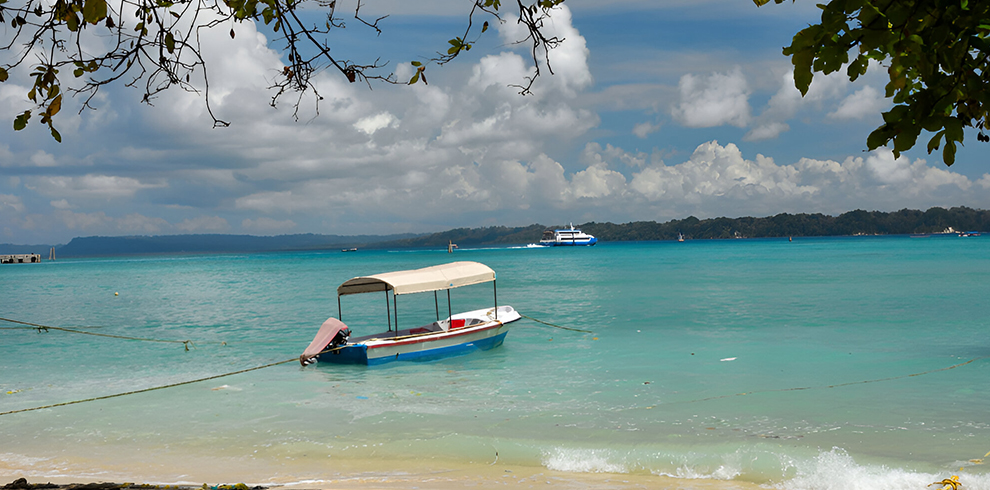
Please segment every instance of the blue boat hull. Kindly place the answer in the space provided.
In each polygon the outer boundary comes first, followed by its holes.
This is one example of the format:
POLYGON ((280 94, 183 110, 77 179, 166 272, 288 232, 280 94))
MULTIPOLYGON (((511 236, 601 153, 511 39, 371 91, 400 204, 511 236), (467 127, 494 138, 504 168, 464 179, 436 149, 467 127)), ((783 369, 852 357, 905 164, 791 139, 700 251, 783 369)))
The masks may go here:
POLYGON ((592 238, 589 240, 565 241, 555 242, 540 242, 540 245, 545 246, 551 247, 556 246, 593 246, 598 242, 597 238, 592 238))
POLYGON ((337 351, 319 355, 318 360, 322 363, 378 365, 396 361, 427 361, 467 354, 477 351, 489 350, 500 346, 504 341, 507 331, 503 332, 496 335, 463 343, 434 348, 404 352, 397 352, 393 355, 377 356, 368 357, 368 346, 363 344, 356 344, 347 346, 337 351))

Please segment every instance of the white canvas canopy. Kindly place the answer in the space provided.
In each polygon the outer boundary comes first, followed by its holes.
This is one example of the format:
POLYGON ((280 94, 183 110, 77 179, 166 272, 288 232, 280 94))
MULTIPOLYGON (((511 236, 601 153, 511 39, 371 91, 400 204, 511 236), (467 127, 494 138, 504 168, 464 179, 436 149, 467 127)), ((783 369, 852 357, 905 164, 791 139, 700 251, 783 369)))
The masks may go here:
POLYGON ((356 277, 349 280, 340 285, 337 290, 339 296, 353 294, 392 290, 397 295, 444 290, 487 282, 495 281, 495 272, 487 266, 478 262, 466 261, 461 261, 413 270, 390 272, 361 277, 356 277))

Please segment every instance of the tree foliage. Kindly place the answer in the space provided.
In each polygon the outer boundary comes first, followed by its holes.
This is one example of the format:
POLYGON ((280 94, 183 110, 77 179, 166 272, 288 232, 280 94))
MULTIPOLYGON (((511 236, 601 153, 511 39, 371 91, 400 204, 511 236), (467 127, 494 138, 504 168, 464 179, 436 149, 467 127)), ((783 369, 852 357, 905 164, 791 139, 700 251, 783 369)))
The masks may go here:
MULTIPOLYGON (((964 140, 964 127, 977 127, 979 142, 990 141, 986 133, 990 126, 987 114, 990 103, 990 74, 987 67, 990 54, 990 2, 978 0, 833 0, 821 5, 821 21, 798 32, 783 53, 792 58, 795 85, 804 95, 808 92, 814 73, 828 74, 844 69, 851 82, 866 73, 873 61, 886 68, 889 78, 885 96, 892 99, 894 106, 882 115, 884 123, 869 135, 866 146, 871 150, 891 143, 895 157, 914 146, 923 130, 933 134, 926 145, 929 153, 942 148, 942 160, 947 165, 953 165, 957 148, 964 140)), ((753 0, 759 7, 770 0, 753 0)), ((773 0, 779 4, 787 0, 773 0)))
MULTIPOLYGON (((217 118, 209 108, 209 68, 203 60, 200 36, 204 29, 220 29, 235 37, 234 24, 257 21, 269 27, 277 36, 271 41, 284 57, 284 68, 273 77, 271 103, 274 107, 286 93, 296 94, 296 115, 303 95, 312 92, 321 101, 313 76, 327 69, 334 70, 351 82, 378 80, 388 83, 426 83, 426 67, 448 63, 473 46, 490 25, 487 19, 478 27, 479 15, 502 22, 502 0, 476 0, 467 12, 467 24, 463 34, 450 40, 449 46, 424 61, 412 61, 415 72, 409 81, 398 81, 381 59, 356 61, 334 51, 331 36, 347 26, 341 7, 346 0, 0 0, 0 23, 10 23, 0 51, 7 57, 0 62, 0 82, 5 82, 16 69, 28 70, 34 82, 27 95, 34 106, 15 117, 14 130, 23 130, 34 116, 40 116, 40 122, 48 126, 54 139, 61 141, 53 119, 61 111, 63 94, 83 95, 82 110, 87 108, 102 86, 117 82, 143 90, 142 100, 150 104, 157 94, 172 88, 198 92, 197 85, 205 88, 204 102, 215 126, 228 126, 227 122, 217 118), (319 12, 319 22, 313 21, 313 11, 319 12)), ((530 36, 520 41, 531 43, 533 57, 544 56, 562 40, 542 32, 551 9, 565 0, 517 0, 518 22, 527 27, 530 36)), ((370 35, 381 34, 384 17, 371 20, 361 16, 362 0, 352 0, 354 21, 370 35)), ((539 74, 539 63, 536 74, 518 86, 526 94, 539 74)))

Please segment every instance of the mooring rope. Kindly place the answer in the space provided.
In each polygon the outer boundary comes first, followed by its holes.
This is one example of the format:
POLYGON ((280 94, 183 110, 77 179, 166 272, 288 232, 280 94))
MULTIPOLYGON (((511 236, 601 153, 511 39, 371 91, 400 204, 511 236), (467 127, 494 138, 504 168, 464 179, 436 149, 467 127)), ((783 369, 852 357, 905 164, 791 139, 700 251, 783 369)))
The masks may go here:
POLYGON ((180 343, 184 345, 186 351, 189 351, 189 346, 196 347, 191 340, 170 340, 143 338, 91 332, 83 330, 61 327, 50 326, 15 320, 0 317, 0 320, 21 325, 25 325, 25 327, 5 327, 8 328, 18 328, 33 329, 39 332, 46 332, 50 330, 55 330, 81 334, 129 340, 165 343, 180 343))
MULTIPOLYGON (((0 416, 5 415, 63 406, 118 397, 186 385, 225 377, 248 372, 267 368, 291 362, 298 361, 298 357, 263 365, 222 374, 186 381, 126 392, 54 404, 10 411, 0 412, 0 416)), ((322 354, 336 351, 344 348, 344 345, 326 349, 316 354, 317 357, 322 354)))
POLYGON ((291 362, 298 361, 298 357, 268 364, 217 375, 165 385, 136 390, 120 393, 48 405, 4 412, 0 412, 0 416, 5 415, 51 408, 87 402, 107 399, 158 390, 196 383, 220 378, 262 369, 279 365, 291 362))
POLYGON ((523 314, 520 314, 521 317, 552 327, 567 330, 580 332, 587 333, 593 333, 592 331, 570 327, 562 326, 547 322, 533 318, 523 314))

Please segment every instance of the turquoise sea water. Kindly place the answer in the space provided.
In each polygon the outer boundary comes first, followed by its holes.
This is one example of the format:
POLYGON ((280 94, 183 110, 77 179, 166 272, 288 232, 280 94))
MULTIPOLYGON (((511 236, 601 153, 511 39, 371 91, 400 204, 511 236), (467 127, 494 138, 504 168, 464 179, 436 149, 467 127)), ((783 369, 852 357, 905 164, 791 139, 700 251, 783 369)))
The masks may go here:
MULTIPOLYGON (((219 379, 110 399, 0 416, 0 467, 17 474, 89 478, 133 476, 148 481, 202 483, 181 466, 184 461, 245 467, 288 481, 324 478, 342 468, 386 467, 424 460, 434 464, 513 464, 573 472, 602 472, 750 482, 787 489, 915 489, 957 474, 967 490, 990 489, 990 465, 976 464, 990 449, 990 282, 990 237, 964 238, 931 236, 621 243, 603 243, 591 248, 515 248, 378 251, 81 259, 0 267, 0 317, 121 336, 194 341, 188 353, 181 344, 142 342, 56 331, 41 333, 0 321, 0 412, 108 395, 215 375, 297 357, 327 317, 337 315, 336 285, 355 276, 461 260, 483 261, 498 273, 498 300, 533 318, 594 333, 559 330, 524 319, 514 324, 503 346, 491 351, 427 363, 395 363, 381 367, 285 364, 219 379)), ((385 322, 383 299, 344 297, 343 318, 357 334, 372 333, 369 324, 385 322)), ((424 323, 434 320, 433 295, 400 298, 400 322, 424 323)), ((488 306, 492 288, 478 285, 453 292, 454 310, 488 306)))

